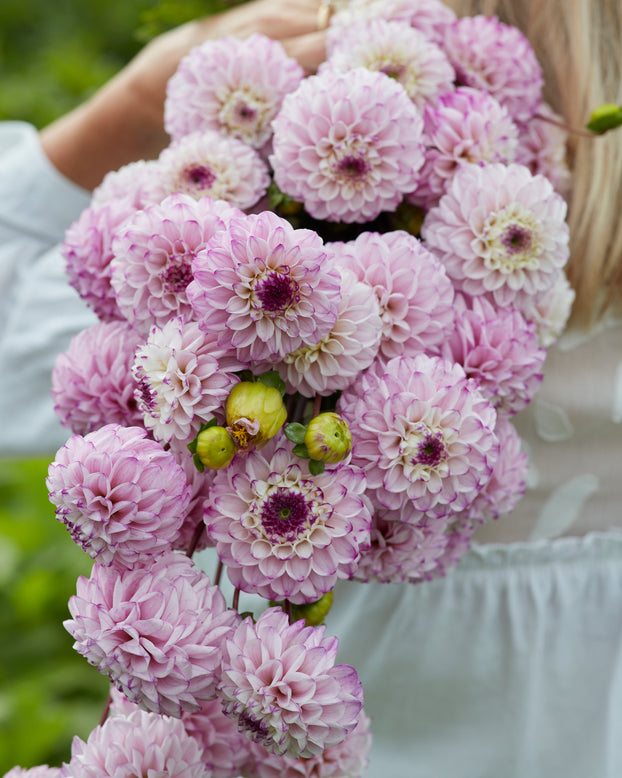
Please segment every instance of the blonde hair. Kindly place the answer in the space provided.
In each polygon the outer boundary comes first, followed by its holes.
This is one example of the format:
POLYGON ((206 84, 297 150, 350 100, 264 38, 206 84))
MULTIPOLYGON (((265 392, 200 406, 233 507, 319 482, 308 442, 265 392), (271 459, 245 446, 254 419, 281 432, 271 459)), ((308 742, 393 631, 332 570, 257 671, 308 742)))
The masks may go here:
MULTIPOLYGON (((497 15, 501 21, 517 26, 526 34, 543 68, 545 80, 545 98, 570 127, 583 128, 593 109, 604 102, 622 105, 622 3, 618 0, 448 0, 447 4, 461 16, 474 14, 497 15)), ((622 313, 622 128, 605 135, 591 138, 570 134, 568 152, 573 177, 568 219, 571 236, 571 255, 567 271, 570 281, 577 294, 572 319, 584 325, 595 323, 607 311, 622 313)))

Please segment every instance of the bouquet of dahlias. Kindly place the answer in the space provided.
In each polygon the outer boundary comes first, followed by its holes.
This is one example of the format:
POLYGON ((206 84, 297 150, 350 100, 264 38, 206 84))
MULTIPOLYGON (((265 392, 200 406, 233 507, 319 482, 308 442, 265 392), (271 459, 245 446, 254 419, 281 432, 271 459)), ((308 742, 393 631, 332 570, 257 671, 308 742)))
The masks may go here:
POLYGON ((112 681, 109 714, 85 742, 75 738, 70 763, 36 775, 113 776, 119 770, 184 777, 362 776, 371 739, 356 669, 336 662, 338 640, 321 625, 341 580, 419 583, 443 575, 465 554, 476 526, 511 511, 525 490, 526 462, 511 417, 529 402, 540 385, 545 354, 566 323, 573 295, 563 272, 567 257, 565 136, 542 99, 542 70, 521 32, 485 16, 457 18, 438 0, 354 0, 331 18, 326 62, 311 77, 274 42, 262 36, 210 41, 190 52, 170 81, 164 119, 172 141, 157 160, 135 163, 108 175, 62 245, 70 282, 101 319, 59 356, 52 378, 57 414, 73 435, 50 466, 47 484, 58 518, 95 562, 89 579, 79 578, 66 624, 76 649, 112 681), (259 596, 257 612, 239 613, 239 592, 259 596), (208 546, 219 562, 209 575, 196 564, 208 546), (218 586, 226 575, 236 592, 229 604, 218 586))

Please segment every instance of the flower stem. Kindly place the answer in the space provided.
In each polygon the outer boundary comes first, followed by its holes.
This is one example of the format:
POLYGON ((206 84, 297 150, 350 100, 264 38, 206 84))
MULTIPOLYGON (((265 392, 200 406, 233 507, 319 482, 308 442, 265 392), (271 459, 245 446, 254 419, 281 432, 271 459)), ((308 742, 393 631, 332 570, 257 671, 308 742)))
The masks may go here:
POLYGON ((103 726, 103 725, 107 719, 109 714, 112 701, 112 697, 109 693, 99 722, 99 726, 103 726))
POLYGON ((586 130, 580 128, 572 127, 564 122, 555 119, 551 117, 537 113, 531 118, 540 120, 559 127, 569 133, 583 137, 593 138, 598 137, 596 133, 586 130))
POLYGON ((322 397, 318 394, 316 394, 314 399, 313 412, 313 417, 315 417, 319 415, 321 408, 322 397))
POLYGON ((223 563, 220 558, 218 561, 216 572, 214 579, 214 585, 220 586, 220 583, 224 567, 223 563))
POLYGON ((234 591, 233 597, 232 608, 234 610, 239 610, 239 605, 240 589, 236 587, 234 591))
POLYGON ((205 525, 203 521, 199 521, 195 529, 188 548, 187 552, 187 556, 191 558, 196 550, 201 537, 205 529, 205 525))

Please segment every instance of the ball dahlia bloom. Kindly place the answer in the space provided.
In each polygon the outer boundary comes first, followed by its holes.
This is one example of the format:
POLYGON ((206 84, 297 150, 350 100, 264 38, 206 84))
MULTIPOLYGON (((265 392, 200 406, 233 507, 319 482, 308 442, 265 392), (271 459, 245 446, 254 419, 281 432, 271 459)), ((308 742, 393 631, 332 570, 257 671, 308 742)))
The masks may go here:
POLYGON ((422 226, 422 238, 441 259, 457 287, 469 295, 490 293, 497 305, 507 306, 527 297, 543 293, 556 282, 560 269, 567 263, 569 231, 565 220, 567 205, 544 176, 533 176, 527 168, 517 164, 506 165, 493 164, 482 167, 468 164, 457 171, 446 193, 437 206, 427 213, 422 226))
POLYGON ((289 57, 280 43, 260 34, 254 34, 243 40, 229 37, 208 41, 190 51, 181 61, 176 72, 168 82, 165 106, 165 129, 175 140, 198 130, 210 130, 237 138, 256 148, 263 147, 272 135, 271 122, 279 109, 285 95, 295 89, 303 78, 304 71, 295 59, 289 57))
POLYGON ((156 164, 156 160, 139 160, 125 165, 116 170, 110 171, 104 176, 101 182, 93 191, 91 201, 91 207, 98 208, 114 200, 125 198, 129 199, 135 210, 139 210, 153 203, 146 193, 146 189, 152 180, 156 164))
POLYGON ((519 126, 519 140, 516 157, 516 161, 528 167, 533 174, 542 174, 550 180, 555 190, 566 199, 569 195, 571 186, 571 176, 567 156, 567 149, 568 131, 562 127, 563 121, 562 117, 555 113, 549 105, 542 103, 539 107, 537 112, 527 124, 519 126))
POLYGON ((362 688, 354 667, 335 664, 338 642, 335 637, 325 637, 325 627, 305 627, 303 619, 289 625, 287 617, 280 608, 269 608, 261 614, 255 624, 250 617, 243 620, 231 637, 225 642, 221 680, 218 689, 225 713, 237 721, 238 727, 254 741, 263 745, 271 752, 292 757, 311 758, 340 743, 356 728, 363 701, 362 688))
POLYGON ((240 360, 257 361, 283 356, 306 344, 315 345, 330 331, 336 320, 340 294, 340 276, 329 261, 321 238, 312 230, 294 229, 286 220, 269 211, 263 213, 232 218, 227 230, 215 235, 205 250, 198 255, 193 264, 194 279, 187 289, 196 319, 205 333, 217 333, 222 349, 235 349, 240 360))
POLYGON ((250 208, 258 202, 266 192, 270 181, 267 165, 257 152, 247 144, 235 138, 225 137, 213 130, 202 130, 185 136, 174 142, 162 151, 151 171, 149 182, 145 186, 146 194, 152 202, 159 202, 169 195, 177 193, 185 194, 197 200, 207 196, 215 200, 222 200, 239 209, 250 208))
POLYGON ((168 778, 205 778, 207 774, 200 747, 197 741, 186 733, 182 722, 169 717, 138 710, 125 717, 115 715, 93 730, 85 743, 77 736, 73 739, 71 759, 63 768, 65 778, 121 778, 127 776, 164 776, 168 778))
POLYGON ((54 462, 50 465, 46 482, 51 503, 56 506, 56 518, 66 525, 76 543, 90 556, 102 565, 113 565, 130 568, 167 550, 180 528, 190 495, 184 471, 176 462, 172 454, 163 450, 159 444, 147 438, 145 429, 111 424, 85 436, 75 435, 58 451, 54 462))
POLYGON ((564 272, 560 271, 551 287, 544 293, 521 301, 521 311, 527 320, 535 324, 539 342, 543 348, 550 348, 559 338, 565 329, 569 319, 576 294, 572 288, 564 272))
POLYGON ((469 86, 489 92, 507 109, 512 119, 518 122, 528 122, 538 108, 542 100, 543 77, 541 67, 529 42, 523 33, 516 27, 501 23, 497 18, 478 15, 459 18, 444 31, 443 48, 456 72, 457 83, 462 86, 469 86))
POLYGON ((436 352, 440 345, 453 330, 454 289, 442 263, 415 237, 403 231, 383 233, 363 232, 353 241, 343 244, 329 244, 329 249, 334 251, 339 265, 351 270, 374 291, 379 304, 382 329, 379 354, 385 360, 401 355, 412 356, 422 352, 436 352))
POLYGON ((135 385, 131 370, 136 350, 144 342, 142 336, 134 330, 123 320, 98 323, 78 333, 71 340, 68 349, 57 356, 53 370, 51 391, 55 412, 61 423, 75 434, 85 435, 107 424, 115 423, 125 426, 142 426, 142 416, 134 397, 135 385))
POLYGON ((252 452, 244 459, 235 459, 227 469, 216 473, 205 511, 205 519, 210 536, 233 584, 242 591, 259 594, 266 599, 278 600, 287 599, 297 604, 316 601, 334 586, 337 580, 349 578, 355 570, 362 549, 368 545, 371 519, 370 507, 365 495, 365 481, 360 468, 343 463, 314 476, 305 473, 299 461, 288 449, 270 443, 266 450, 252 452))
POLYGON ((77 583, 77 592, 68 601, 72 618, 63 624, 74 639, 74 648, 111 681, 128 699, 143 709, 180 718, 182 711, 198 711, 203 701, 214 699, 222 656, 223 641, 231 634, 239 619, 237 612, 228 609, 221 591, 181 552, 170 551, 161 555, 146 567, 133 570, 123 570, 95 564, 88 579, 81 576, 77 583))
POLYGON ((434 511, 438 514, 465 509, 475 498, 491 477, 493 464, 498 455, 498 442, 494 432, 496 413, 493 407, 469 381, 461 367, 439 358, 421 354, 414 358, 400 357, 391 360, 383 367, 370 369, 342 394, 337 409, 349 425, 353 441, 352 463, 364 469, 369 491, 375 493, 375 501, 388 508, 399 509, 409 500, 420 511, 434 511))
POLYGON ((297 90, 287 95, 274 122, 273 153, 270 158, 277 186, 295 200, 300 201, 312 217, 329 221, 358 222, 370 221, 383 211, 394 211, 405 193, 415 189, 419 169, 423 162, 422 132, 423 124, 421 116, 401 85, 382 73, 357 68, 342 74, 328 70, 304 80, 297 90))
POLYGON ((113 240, 112 283, 120 310, 133 326, 146 335, 153 324, 162 325, 172 316, 181 316, 187 320, 192 319, 192 310, 185 292, 192 279, 192 260, 214 234, 225 229, 228 218, 233 212, 230 207, 207 198, 196 201, 188 195, 178 194, 165 198, 162 202, 139 211, 118 232, 113 240))
POLYGON ((408 201, 427 209, 437 204, 458 169, 465 163, 509 163, 515 160, 518 143, 518 130, 505 108, 493 97, 484 91, 467 87, 462 87, 440 96, 434 106, 426 106, 424 110, 424 136, 426 143, 425 162, 420 172, 416 191, 408 196, 408 201))
POLYGON ((185 322, 178 316, 167 321, 162 328, 153 327, 146 343, 137 350, 133 366, 133 372, 137 386, 135 396, 146 427, 160 442, 187 441, 195 437, 202 423, 212 420, 216 411, 220 409, 237 379, 233 374, 221 369, 210 339, 205 337, 196 322, 185 322))
POLYGON ((381 19, 353 23, 345 35, 334 40, 330 37, 329 56, 320 68, 320 72, 327 67, 343 73, 361 66, 388 75, 402 85, 415 105, 422 109, 426 103, 433 103, 442 94, 453 89, 454 71, 440 47, 433 43, 422 33, 403 22, 394 22, 381 19))

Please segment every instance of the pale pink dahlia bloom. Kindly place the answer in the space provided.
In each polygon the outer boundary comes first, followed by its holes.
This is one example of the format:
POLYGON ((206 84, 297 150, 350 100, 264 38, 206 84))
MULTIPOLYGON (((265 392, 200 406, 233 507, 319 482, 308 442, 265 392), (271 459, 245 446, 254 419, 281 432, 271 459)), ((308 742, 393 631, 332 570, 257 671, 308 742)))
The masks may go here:
POLYGON ((209 775, 203 762, 200 746, 194 738, 187 734, 182 723, 174 718, 138 710, 126 717, 114 716, 93 730, 85 742, 76 736, 73 741, 71 760, 64 768, 66 778, 129 778, 140 776, 175 778, 205 778, 209 775))
POLYGON ((411 100, 421 109, 427 103, 433 102, 442 94, 453 89, 454 71, 440 47, 428 40, 424 34, 404 23, 387 21, 383 19, 374 19, 353 24, 344 36, 332 41, 327 61, 320 67, 320 71, 330 68, 340 72, 346 72, 359 66, 388 75, 403 86, 411 100))
POLYGON ((189 489, 183 469, 176 463, 172 454, 163 450, 159 444, 146 438, 145 429, 110 424, 84 437, 75 434, 57 453, 56 459, 50 466, 46 482, 51 503, 56 506, 56 518, 66 525, 76 543, 82 546, 86 553, 102 565, 114 565, 130 568, 166 551, 177 534, 189 501, 189 489))
POLYGON ((543 293, 556 282, 560 269, 567 263, 569 232, 565 220, 567 205, 544 176, 533 176, 526 167, 516 164, 509 165, 493 164, 482 167, 470 164, 460 167, 440 203, 426 214, 422 229, 422 238, 440 257, 457 287, 469 295, 491 293, 497 305, 506 306, 526 297, 543 293))
POLYGON ((118 306, 115 293, 111 285, 112 240, 115 233, 136 211, 130 199, 126 197, 122 199, 113 200, 98 208, 89 207, 83 210, 77 221, 73 223, 66 233, 61 250, 70 284, 101 320, 106 321, 125 318, 118 306))
POLYGON ((308 398, 317 395, 329 395, 350 385, 359 373, 371 365, 377 354, 382 330, 378 300, 371 286, 363 281, 358 281, 354 273, 344 268, 341 272, 342 282, 342 293, 337 319, 330 332, 314 345, 306 345, 285 356, 284 360, 273 365, 286 382, 288 393, 298 392, 308 398))
POLYGON ((461 364, 468 377, 475 380, 480 390, 501 414, 513 415, 529 403, 540 386, 543 378, 542 369, 547 351, 539 346, 535 325, 528 323, 518 310, 499 308, 480 295, 472 299, 469 305, 457 306, 454 330, 443 344, 442 354, 445 358, 461 364))
POLYGON ((156 440, 167 443, 174 439, 180 441, 188 441, 196 436, 202 423, 212 420, 216 411, 221 408, 237 378, 232 374, 222 370, 210 340, 205 338, 196 322, 184 322, 178 317, 170 319, 162 328, 153 327, 146 344, 138 348, 133 366, 133 372, 137 386, 135 396, 143 416, 145 427, 152 432, 156 440))
POLYGON ((494 162, 506 164, 514 161, 518 143, 518 130, 508 113, 495 98, 483 91, 466 87, 461 87, 440 97, 434 106, 426 106, 424 113, 424 138, 426 142, 425 162, 420 172, 417 188, 408 198, 409 202, 428 209, 437 203, 460 166, 466 163, 484 164, 494 162))
POLYGON ((258 743, 253 746, 255 757, 255 773, 258 778, 362 778, 367 768, 372 740, 369 718, 361 711, 357 725, 340 744, 326 749, 322 754, 313 757, 296 759, 271 753, 258 743))
POLYGON ((187 287, 192 279, 192 260, 214 234, 225 229, 228 218, 233 212, 230 207, 207 198, 196 201, 188 195, 177 194, 166 198, 162 203, 145 208, 124 224, 113 241, 112 285, 116 293, 119 307, 130 323, 146 335, 153 324, 162 325, 171 317, 179 315, 188 320, 193 317, 186 293, 187 287))
POLYGON ((337 409, 349 425, 353 441, 352 463, 364 469, 369 491, 375 493, 375 500, 386 507, 398 509, 410 500, 416 509, 423 511, 434 510, 436 514, 464 510, 475 498, 490 478, 498 452, 498 442, 494 432, 496 413, 492 406, 467 378, 462 368, 443 359, 421 354, 414 358, 400 357, 391 360, 384 366, 370 369, 345 391, 338 402, 337 409))
POLYGON ((145 190, 152 180, 154 173, 153 169, 156 165, 156 160, 140 160, 126 164, 118 169, 107 173, 100 184, 93 191, 90 205, 94 208, 98 208, 114 200, 128 198, 135 209, 139 210, 152 203, 145 190))
POLYGON ((115 686, 132 702, 147 710, 180 717, 183 711, 198 711, 203 701, 214 699, 222 656, 223 641, 230 636, 239 620, 238 612, 228 609, 221 591, 181 552, 171 551, 161 555, 145 568, 125 570, 95 564, 88 579, 81 576, 77 582, 77 593, 69 599, 69 608, 72 618, 63 624, 75 640, 74 648, 102 673, 108 675, 115 686))
POLYGON ((271 137, 271 122, 279 109, 284 96, 295 89, 303 78, 304 72, 296 60, 288 56, 280 43, 260 34, 255 34, 242 41, 231 37, 208 41, 195 48, 182 59, 176 72, 168 82, 165 106, 165 129, 175 140, 198 130, 211 130, 238 138, 256 148, 261 148, 271 137))
POLYGON ((269 608, 260 615, 255 624, 248 616, 224 643, 222 677, 218 689, 225 713, 237 721, 238 727, 252 739, 274 753, 295 757, 309 758, 321 754, 325 749, 336 746, 356 727, 363 702, 362 686, 353 667, 335 664, 338 645, 337 637, 324 637, 325 627, 306 627, 303 619, 289 625, 287 615, 279 608, 269 608))
POLYGON ((440 0, 351 0, 347 5, 332 17, 327 37, 329 45, 347 32, 353 23, 363 20, 376 19, 381 18, 386 20, 404 23, 424 33, 427 39, 438 44, 442 42, 446 28, 456 20, 456 14, 440 0))
POLYGON ((304 345, 314 345, 330 331, 336 320, 340 294, 340 276, 329 261, 321 238, 311 230, 294 229, 288 222, 269 211, 232 219, 227 230, 215 236, 205 251, 201 252, 193 263, 194 279, 188 288, 188 295, 201 328, 208 333, 217 333, 221 347, 236 349, 239 359, 256 361, 281 357, 304 345))
POLYGON ((153 170, 149 183, 145 187, 150 199, 158 203, 170 194, 181 193, 197 199, 208 196, 215 200, 222 200, 237 208, 246 209, 256 204, 266 192, 270 181, 267 164, 254 149, 245 143, 234 138, 221 136, 218 132, 209 130, 195 132, 176 141, 162 151, 153 170))
POLYGON ((383 233, 362 232, 354 241, 344 244, 329 244, 327 248, 335 252, 339 266, 348 268, 372 288, 378 300, 382 325, 382 336, 380 344, 380 356, 386 360, 400 355, 413 356, 421 352, 436 352, 440 345, 453 330, 454 289, 442 263, 415 237, 403 231, 383 233))
POLYGON ((270 446, 260 452, 254 451, 244 459, 237 457, 227 469, 217 472, 206 507, 205 520, 212 540, 233 584, 243 591, 260 594, 266 599, 280 600, 286 599, 298 604, 316 601, 334 586, 337 580, 349 578, 356 568, 361 550, 368 544, 371 518, 370 506, 365 496, 365 481, 360 468, 344 463, 319 475, 310 476, 289 449, 270 446))
POLYGON ((501 23, 496 17, 480 16, 466 16, 458 19, 446 29, 443 44, 444 50, 455 69, 458 84, 484 90, 493 95, 501 104, 507 108, 512 119, 518 122, 527 122, 537 110, 542 99, 543 77, 541 67, 529 42, 523 33, 516 27, 501 23))
POLYGON ((54 403, 54 410, 62 425, 70 429, 73 433, 84 435, 110 423, 116 423, 125 426, 142 426, 142 416, 134 397, 135 385, 131 370, 136 349, 144 342, 143 337, 123 321, 98 322, 73 337, 67 350, 57 356, 53 370, 51 392, 54 403))
POLYGON ((527 320, 535 324, 540 345, 544 348, 549 348, 557 341, 565 329, 569 319, 576 294, 570 285, 564 272, 560 271, 550 289, 539 295, 522 300, 521 311, 527 320))
POLYGON ((419 169, 424 161, 421 140, 423 122, 420 113, 410 100, 402 86, 382 73, 357 68, 342 74, 330 70, 304 80, 296 91, 286 96, 280 112, 274 121, 273 153, 270 157, 276 183, 281 190, 302 203, 312 217, 329 221, 360 222, 370 221, 383 211, 393 211, 406 193, 415 189, 419 169))
POLYGON ((32 768, 23 768, 18 766, 14 767, 4 774, 3 778, 61 778, 61 768, 51 767, 44 765, 40 765, 32 768))
POLYGON ((209 494, 214 472, 208 468, 202 472, 197 469, 192 456, 185 442, 180 445, 172 445, 170 449, 179 465, 183 468, 190 490, 190 500, 183 517, 183 521, 177 536, 172 543, 172 547, 186 552, 202 550, 210 545, 209 539, 203 518, 205 501, 209 494))
POLYGON ((567 156, 567 148, 568 132, 563 126, 563 119, 550 108, 546 103, 542 103, 539 107, 536 114, 524 125, 519 125, 519 142, 517 150, 516 161, 528 167, 533 174, 542 174, 550 180, 555 190, 567 199, 570 192, 571 182, 571 176, 567 156))

